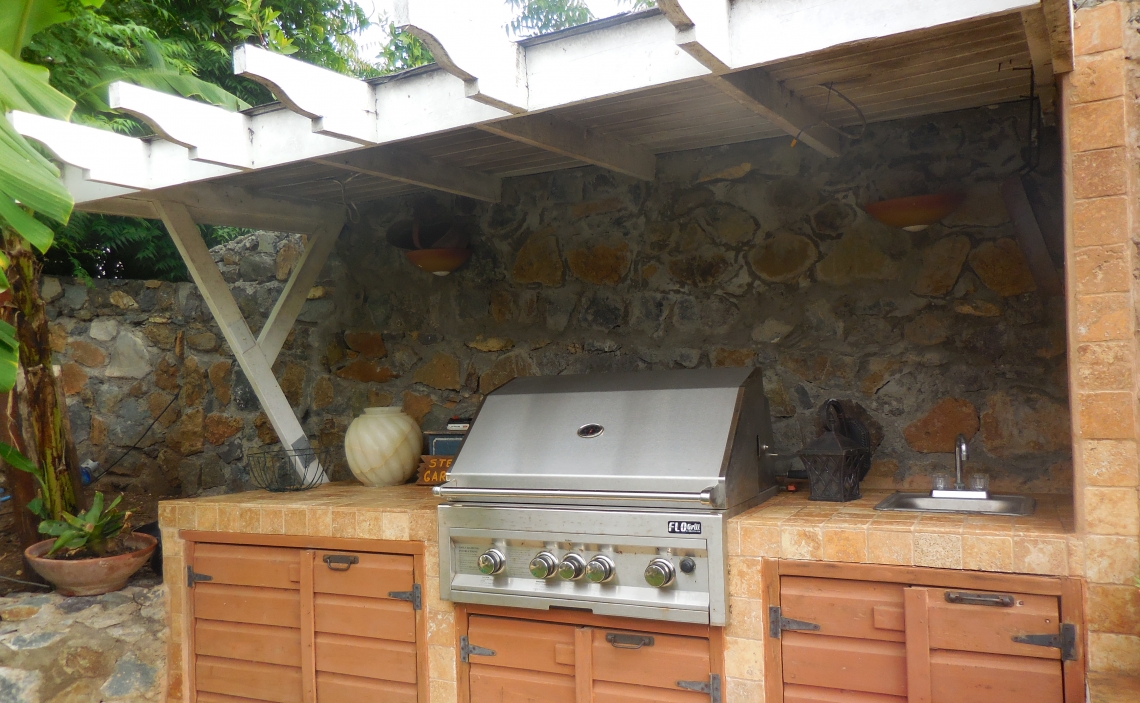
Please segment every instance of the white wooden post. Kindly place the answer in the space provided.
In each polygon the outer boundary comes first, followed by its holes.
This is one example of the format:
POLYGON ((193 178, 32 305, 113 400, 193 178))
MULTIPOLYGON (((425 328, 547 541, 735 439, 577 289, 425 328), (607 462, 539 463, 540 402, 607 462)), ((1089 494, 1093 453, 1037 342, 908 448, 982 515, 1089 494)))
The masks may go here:
MULTIPOLYGON (((166 226, 193 279, 220 328, 226 340, 283 446, 298 452, 309 450, 311 445, 272 371, 271 362, 255 340, 227 284, 209 253, 196 224, 184 204, 166 201, 155 201, 155 208, 166 226)), ((315 461, 306 466, 294 460, 293 468, 304 482, 327 482, 323 468, 315 461)), ((309 248, 310 256, 317 244, 333 237, 314 237, 314 243, 309 248)), ((273 328, 284 325, 285 315, 278 312, 273 328)), ((297 281, 299 271, 294 274, 292 281, 297 281)), ((295 284, 286 294, 298 288, 295 284)), ((339 231, 340 223, 336 223, 335 231, 339 231)), ((297 313, 293 312, 289 327, 297 313)))

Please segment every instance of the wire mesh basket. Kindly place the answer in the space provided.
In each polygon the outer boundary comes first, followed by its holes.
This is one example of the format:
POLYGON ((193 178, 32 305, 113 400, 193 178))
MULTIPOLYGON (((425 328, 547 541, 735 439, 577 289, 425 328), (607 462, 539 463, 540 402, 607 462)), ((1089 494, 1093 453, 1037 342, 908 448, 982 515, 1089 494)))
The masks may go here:
POLYGON ((283 449, 249 453, 245 456, 252 481, 259 487, 272 492, 300 491, 309 489, 326 482, 344 480, 349 477, 342 447, 333 446, 300 450, 283 449))

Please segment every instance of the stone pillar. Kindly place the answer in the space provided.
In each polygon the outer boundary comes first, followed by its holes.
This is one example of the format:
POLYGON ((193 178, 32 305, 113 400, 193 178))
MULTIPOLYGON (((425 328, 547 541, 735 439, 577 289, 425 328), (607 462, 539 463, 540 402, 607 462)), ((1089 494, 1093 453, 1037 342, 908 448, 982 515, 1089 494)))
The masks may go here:
POLYGON ((1140 150, 1140 112, 1135 94, 1140 91, 1139 34, 1128 27, 1129 3, 1113 2, 1077 11, 1074 38, 1077 66, 1062 81, 1062 121, 1067 169, 1066 281, 1069 327, 1069 367, 1072 409, 1076 528, 1084 536, 1090 671, 1140 674, 1140 596, 1132 580, 1140 575, 1140 459, 1136 450, 1140 432, 1137 386, 1140 375, 1137 304, 1140 299, 1140 202, 1140 150))

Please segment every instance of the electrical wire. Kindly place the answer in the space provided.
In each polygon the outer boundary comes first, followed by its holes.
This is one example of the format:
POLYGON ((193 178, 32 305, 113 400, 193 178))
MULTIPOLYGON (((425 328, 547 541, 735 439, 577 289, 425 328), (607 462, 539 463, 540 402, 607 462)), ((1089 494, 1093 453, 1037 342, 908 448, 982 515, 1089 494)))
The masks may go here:
POLYGON ((855 102, 834 87, 834 83, 828 83, 816 86, 828 89, 828 93, 823 112, 819 119, 801 128, 793 138, 790 146, 795 147, 804 132, 809 130, 820 124, 825 124, 849 139, 859 139, 865 134, 868 124, 865 115, 855 102), (858 134, 852 134, 841 128, 830 125, 826 121, 831 99, 833 93, 854 109, 861 122, 861 128, 858 134))
POLYGON ((51 588, 51 585, 42 584, 28 581, 0 575, 0 579, 17 583, 25 585, 33 586, 41 588, 51 588))
POLYGON ((131 452, 138 448, 139 443, 144 439, 147 434, 177 399, 179 395, 175 394, 167 405, 154 419, 150 424, 138 438, 131 447, 125 451, 111 464, 103 471, 96 476, 92 477, 88 485, 92 485, 104 476, 131 452))

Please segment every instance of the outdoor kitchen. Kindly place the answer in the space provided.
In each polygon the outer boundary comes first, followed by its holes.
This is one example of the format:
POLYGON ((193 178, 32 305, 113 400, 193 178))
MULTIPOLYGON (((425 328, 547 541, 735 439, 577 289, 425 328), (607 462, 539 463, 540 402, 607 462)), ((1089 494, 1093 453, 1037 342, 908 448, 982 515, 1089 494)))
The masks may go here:
MULTIPOLYGON (((524 43, 532 101, 582 47, 654 47, 662 35, 705 68, 644 90, 569 98, 547 122, 520 114, 517 91, 468 54, 478 42, 417 15, 441 65, 373 81, 377 106, 460 88, 455 114, 399 113, 405 174, 372 145, 352 153, 313 155, 335 132, 367 145, 349 99, 322 117, 300 68, 248 49, 234 64, 291 97, 246 119, 319 141, 295 164, 234 166, 207 195, 144 198, 135 191, 91 200, 92 208, 153 208, 177 242, 198 289, 148 310, 149 324, 215 332, 226 344, 194 352, 155 343, 174 413, 152 479, 182 483, 184 497, 159 504, 169 632, 165 696, 188 703, 384 701, 446 703, 665 701, 669 703, 1127 701, 1140 691, 1140 503, 1137 499, 1133 203, 1124 154, 1132 111, 1084 113, 1123 100, 1132 31, 1120 2, 1075 12, 1065 67, 1052 3, 994 8, 834 42, 736 73, 687 1, 524 43), (306 236, 261 234, 211 255, 194 232, 195 222, 256 217, 263 228, 306 236), (784 112, 747 103, 749 73, 786 87, 784 112), (414 136, 418 119, 480 123, 414 136), (456 169, 441 176, 408 154, 415 150, 456 169), (186 400, 187 364, 196 369, 201 392, 186 400), (572 131, 592 148, 565 146, 572 131), (302 252, 281 268, 284 247, 302 252)), ((104 460, 93 428, 129 421, 127 407, 96 403, 122 380, 86 365, 67 397, 92 427, 77 448, 104 460)), ((94 327, 97 303, 73 305, 62 295, 49 301, 49 314, 74 337, 94 327)), ((230 157, 191 158, 195 168, 219 168, 230 157)))

